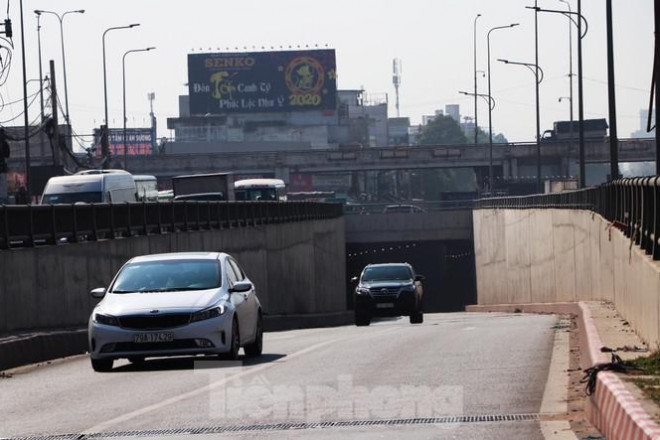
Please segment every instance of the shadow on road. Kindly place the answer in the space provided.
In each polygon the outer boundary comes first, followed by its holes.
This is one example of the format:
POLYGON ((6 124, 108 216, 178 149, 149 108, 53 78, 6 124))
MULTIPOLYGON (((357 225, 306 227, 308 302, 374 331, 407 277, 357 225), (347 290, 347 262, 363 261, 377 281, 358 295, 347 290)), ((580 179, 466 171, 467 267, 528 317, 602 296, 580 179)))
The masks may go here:
POLYGON ((234 367, 251 366, 278 361, 287 356, 284 354, 269 354, 271 353, 252 358, 241 356, 237 361, 221 360, 208 356, 204 357, 200 356, 161 358, 148 359, 141 362, 137 362, 119 366, 113 369, 112 372, 143 372, 160 371, 183 370, 205 369, 210 368, 227 368, 234 367))

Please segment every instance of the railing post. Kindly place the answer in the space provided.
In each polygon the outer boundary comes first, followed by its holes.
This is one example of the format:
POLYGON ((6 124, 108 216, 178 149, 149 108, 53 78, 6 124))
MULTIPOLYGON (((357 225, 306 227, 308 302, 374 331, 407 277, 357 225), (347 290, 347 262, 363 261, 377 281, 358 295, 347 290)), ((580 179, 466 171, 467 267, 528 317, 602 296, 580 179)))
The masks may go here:
POLYGON ((148 230, 147 211, 147 207, 146 200, 143 200, 142 204, 143 206, 142 215, 143 213, 143 235, 146 236, 148 235, 148 230))
POLYGON ((131 237, 132 235, 132 224, 131 226, 132 221, 131 216, 130 204, 129 202, 125 202, 126 208, 126 217, 127 221, 125 235, 127 237, 131 237))
POLYGON ((50 208, 51 220, 51 242, 54 246, 58 244, 57 232, 56 217, 55 205, 52 204, 48 207, 50 208))
POLYGON ((157 212, 158 233, 158 234, 162 234, 163 233, 162 216, 162 212, 163 206, 160 202, 156 202, 157 212))
POLYGON ((70 241, 75 243, 79 241, 78 238, 78 228, 77 223, 78 209, 76 204, 71 204, 72 210, 72 234, 73 234, 70 241))
POLYGON ((6 205, 2 205, 0 209, 2 209, 3 222, 3 226, 2 230, 3 238, 2 242, 0 245, 2 249, 10 249, 9 221, 8 215, 8 211, 6 205))
POLYGON ((107 238, 114 239, 115 239, 116 234, 115 219, 115 212, 114 205, 110 204, 108 204, 110 215, 110 236, 107 238))
POLYGON ((29 241, 28 245, 31 247, 35 247, 34 232, 34 226, 33 209, 33 205, 28 203, 27 207, 28 211, 29 225, 29 241))
POLYGON ((660 260, 660 191, 660 176, 659 176, 652 179, 653 191, 653 204, 654 220, 654 224, 651 237, 653 242, 652 255, 654 260, 660 260))
POLYGON ((98 239, 98 235, 97 217, 97 213, 96 204, 93 203, 91 206, 92 229, 92 239, 95 241, 99 240, 98 239))

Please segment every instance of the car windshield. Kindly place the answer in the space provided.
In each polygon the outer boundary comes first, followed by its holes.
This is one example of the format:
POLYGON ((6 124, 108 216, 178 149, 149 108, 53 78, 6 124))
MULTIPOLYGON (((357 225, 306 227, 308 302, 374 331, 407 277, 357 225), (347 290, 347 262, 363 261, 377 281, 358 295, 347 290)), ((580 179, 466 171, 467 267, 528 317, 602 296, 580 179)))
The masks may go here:
POLYGON ((97 203, 102 202, 101 193, 99 190, 94 192, 75 192, 71 193, 49 194, 45 194, 43 197, 42 204, 70 204, 78 202, 97 203))
POLYGON ((262 201, 277 200, 277 193, 276 189, 272 188, 248 188, 235 191, 236 200, 258 201, 262 201))
POLYGON ((362 276, 362 281, 403 281, 412 279, 412 272, 408 266, 378 266, 376 267, 366 267, 362 276))
POLYGON ((218 261, 212 260, 168 260, 166 261, 155 261, 134 263, 126 265, 119 274, 111 290, 112 293, 155 292, 204 290, 221 287, 221 280, 218 261))

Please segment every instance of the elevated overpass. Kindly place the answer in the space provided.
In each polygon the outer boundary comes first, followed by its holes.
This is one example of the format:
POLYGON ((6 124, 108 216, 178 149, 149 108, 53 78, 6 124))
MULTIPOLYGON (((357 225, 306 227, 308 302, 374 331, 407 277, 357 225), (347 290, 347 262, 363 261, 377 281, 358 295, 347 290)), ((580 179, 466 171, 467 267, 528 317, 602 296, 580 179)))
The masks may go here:
MULTIPOLYGON (((198 173, 222 170, 240 174, 269 173, 285 177, 290 173, 341 173, 372 170, 377 171, 434 168, 452 168, 463 167, 478 168, 489 167, 489 146, 481 144, 456 146, 419 146, 351 149, 347 150, 331 149, 271 152, 170 155, 154 155, 131 158, 127 169, 136 174, 151 174, 164 177, 185 173, 198 173)), ((500 175, 517 177, 520 165, 536 164, 536 143, 531 143, 494 144, 493 157, 495 166, 502 170, 500 175)), ((577 143, 559 142, 544 142, 541 147, 543 163, 554 170, 553 175, 568 175, 569 161, 577 161, 578 153, 577 143)), ((625 139, 620 141, 619 158, 621 162, 653 161, 655 157, 655 145, 653 141, 641 139, 625 139)), ((604 142, 587 142, 585 153, 587 163, 601 163, 609 161, 609 146, 604 142)))
MULTIPOLYGON (((367 171, 408 170, 429 168, 487 168, 489 164, 489 145, 467 145, 404 146, 381 148, 329 149, 313 149, 282 151, 235 152, 205 154, 156 154, 130 157, 127 169, 135 174, 148 174, 166 178, 184 173, 201 173, 219 171, 231 171, 238 174, 270 174, 286 178, 291 173, 341 173, 367 171)), ((536 167, 536 144, 532 142, 493 144, 493 159, 498 175, 515 178, 521 175, 523 166, 536 167)), ((567 176, 572 163, 576 163, 578 156, 577 142, 543 142, 541 146, 542 162, 547 175, 567 176)), ((619 162, 642 162, 655 160, 655 145, 652 139, 620 139, 619 144, 619 162)), ((604 141, 586 143, 585 155, 587 163, 604 163, 609 161, 609 145, 604 141)), ((10 168, 20 170, 24 168, 24 158, 16 157, 8 160, 10 168)), ((37 156, 32 158, 33 165, 49 165, 53 160, 48 156, 37 156)), ((121 162, 124 158, 116 158, 121 162)))

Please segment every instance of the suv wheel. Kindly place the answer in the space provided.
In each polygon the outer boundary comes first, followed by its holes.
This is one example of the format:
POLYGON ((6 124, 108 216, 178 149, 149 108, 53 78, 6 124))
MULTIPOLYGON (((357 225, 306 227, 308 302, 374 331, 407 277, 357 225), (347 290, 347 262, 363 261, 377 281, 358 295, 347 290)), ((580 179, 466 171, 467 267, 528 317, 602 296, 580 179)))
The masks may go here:
POLYGON ((371 317, 367 314, 363 312, 360 312, 356 310, 355 315, 355 322, 356 326, 368 326, 370 325, 371 317))
POLYGON ((410 322, 410 324, 419 324, 423 323, 423 312, 419 311, 416 311, 411 314, 409 318, 410 322))
POLYGON ((112 370, 113 364, 113 359, 95 359, 91 358, 91 362, 93 370, 97 372, 108 372, 112 370))

